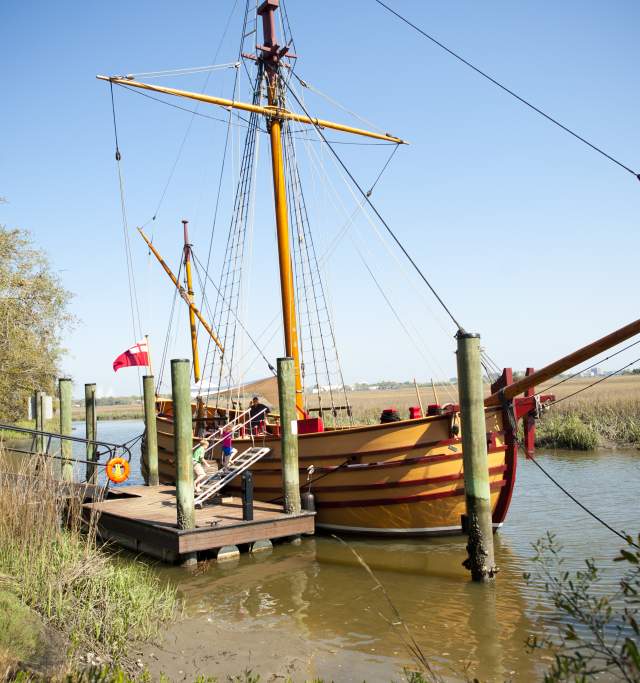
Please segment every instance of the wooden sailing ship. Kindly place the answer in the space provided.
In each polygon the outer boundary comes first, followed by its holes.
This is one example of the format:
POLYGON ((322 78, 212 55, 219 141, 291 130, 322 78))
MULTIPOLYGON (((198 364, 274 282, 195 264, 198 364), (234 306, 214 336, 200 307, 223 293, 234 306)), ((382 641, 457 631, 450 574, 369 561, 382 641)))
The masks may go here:
MULTIPOLYGON (((242 54, 257 67, 253 101, 247 103, 145 83, 128 77, 98 77, 116 84, 198 101, 249 114, 243 164, 236 197, 232 231, 245 220, 253 162, 252 145, 262 122, 269 136, 277 239, 285 355, 295 360, 296 405, 298 411, 300 484, 314 493, 318 527, 334 530, 394 535, 405 534, 417 535, 459 533, 465 508, 459 408, 456 404, 432 405, 428 414, 385 424, 354 425, 346 394, 343 406, 319 406, 312 418, 304 389, 294 275, 314 277, 310 270, 313 259, 292 254, 290 230, 292 221, 300 221, 304 232, 306 219, 292 145, 291 124, 307 126, 318 131, 333 130, 402 145, 401 138, 335 123, 290 110, 286 103, 288 60, 294 59, 288 44, 279 45, 276 35, 277 0, 265 0, 256 10, 262 21, 263 41, 252 54, 242 54), (342 409, 344 421, 337 419, 342 409)), ((534 419, 549 396, 535 396, 534 386, 640 331, 640 323, 635 323, 514 384, 510 369, 495 380, 486 404, 486 429, 489 459, 489 472, 494 528, 505 521, 515 483, 518 447, 517 424, 523 418, 526 449, 533 449, 534 419)), ((212 326, 195 305, 191 271, 192 251, 185 222, 184 239, 184 288, 144 233, 140 232, 189 307, 194 377, 197 384, 201 379, 196 320, 201 323, 217 348, 219 376, 229 364, 231 316, 237 316, 237 292, 232 285, 219 292, 221 303, 212 326), (218 335, 223 324, 227 333, 218 335)), ((234 445, 240 452, 253 445, 267 445, 271 453, 253 466, 255 497, 260 500, 277 501, 281 496, 282 483, 278 419, 270 419, 256 432, 235 434, 234 445)), ((230 403, 230 383, 225 394, 219 389, 212 398, 201 397, 193 403, 194 436, 214 430, 238 414, 241 408, 230 403)), ((171 400, 158 399, 157 412, 160 481, 169 483, 176 480, 171 400)), ((221 278, 221 283, 230 281, 230 265, 221 278)), ((229 243, 239 245, 242 238, 236 236, 229 243)), ((147 472, 143 449, 142 472, 147 472)))

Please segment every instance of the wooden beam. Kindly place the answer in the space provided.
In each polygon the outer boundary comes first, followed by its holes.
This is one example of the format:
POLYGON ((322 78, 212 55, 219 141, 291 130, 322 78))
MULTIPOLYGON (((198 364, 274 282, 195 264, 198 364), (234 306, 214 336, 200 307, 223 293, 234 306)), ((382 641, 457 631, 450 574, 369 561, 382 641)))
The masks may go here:
MULTIPOLYGON (((567 355, 524 378, 509 385, 504 390, 503 397, 508 400, 524 392, 531 387, 538 385, 619 344, 640 333, 640 319, 639 319, 567 355)), ((499 406, 501 402, 500 392, 495 392, 484 400, 484 406, 499 406)))
POLYGON ((261 106, 208 95, 140 82, 120 77, 112 77, 99 75, 95 78, 112 83, 190 99, 229 108, 256 113, 282 120, 289 120, 325 128, 400 144, 408 144, 406 141, 386 133, 377 133, 325 120, 302 115, 274 106, 261 106))

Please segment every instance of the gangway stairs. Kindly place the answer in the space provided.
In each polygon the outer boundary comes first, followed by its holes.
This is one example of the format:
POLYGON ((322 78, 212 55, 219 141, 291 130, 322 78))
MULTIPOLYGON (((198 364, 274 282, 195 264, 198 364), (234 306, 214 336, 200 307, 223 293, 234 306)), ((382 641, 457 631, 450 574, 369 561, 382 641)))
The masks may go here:
POLYGON ((216 494, 235 478, 241 474, 272 450, 266 447, 258 447, 254 446, 249 448, 241 453, 233 456, 219 470, 203 480, 201 484, 202 490, 194 497, 194 505, 201 508, 205 502, 216 494))

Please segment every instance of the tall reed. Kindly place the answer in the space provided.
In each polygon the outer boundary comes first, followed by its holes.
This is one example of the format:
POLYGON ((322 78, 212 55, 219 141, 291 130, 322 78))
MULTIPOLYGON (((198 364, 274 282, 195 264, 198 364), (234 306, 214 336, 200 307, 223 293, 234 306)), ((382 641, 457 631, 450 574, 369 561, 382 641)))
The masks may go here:
POLYGON ((176 604, 176 588, 163 585, 151 568, 136 561, 117 561, 96 542, 96 518, 83 519, 81 493, 61 489, 54 477, 51 462, 38 457, 25 462, 14 473, 8 470, 7 461, 0 452, 0 573, 12 577, 15 592, 22 601, 41 615, 44 620, 67 637, 72 654, 80 648, 89 649, 115 660, 126 659, 127 644, 134 640, 146 639, 156 635, 161 624, 172 617, 176 604))
POLYGON ((611 400, 589 400, 585 398, 560 403, 552 407, 538 424, 536 445, 583 450, 588 450, 600 446, 623 445, 640 445, 640 400, 633 398, 623 398, 611 400))

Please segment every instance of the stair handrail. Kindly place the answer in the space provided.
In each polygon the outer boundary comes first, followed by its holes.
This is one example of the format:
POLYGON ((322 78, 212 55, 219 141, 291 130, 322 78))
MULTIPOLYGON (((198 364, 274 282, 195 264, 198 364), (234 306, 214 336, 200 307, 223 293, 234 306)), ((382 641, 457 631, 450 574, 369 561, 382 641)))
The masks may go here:
POLYGON ((239 454, 240 456, 249 455, 248 461, 238 465, 236 461, 229 462, 215 473, 212 473, 208 479, 202 482, 203 490, 194 497, 194 505, 199 505, 211 497, 233 479, 241 474, 272 450, 267 447, 257 447, 253 446, 239 454), (215 478, 215 482, 211 483, 208 488, 206 482, 212 482, 215 478), (250 454, 250 450, 258 451, 254 454, 250 454))
POLYGON ((267 408, 266 407, 255 415, 251 416, 251 414, 248 419, 239 422, 240 418, 250 413, 250 408, 247 409, 239 414, 226 424, 216 430, 208 439, 214 438, 216 434, 220 434, 220 438, 215 441, 208 446, 205 451, 205 455, 213 451, 216 446, 223 442, 226 436, 225 430, 231 428, 232 433, 239 429, 244 427, 267 412, 267 408))

